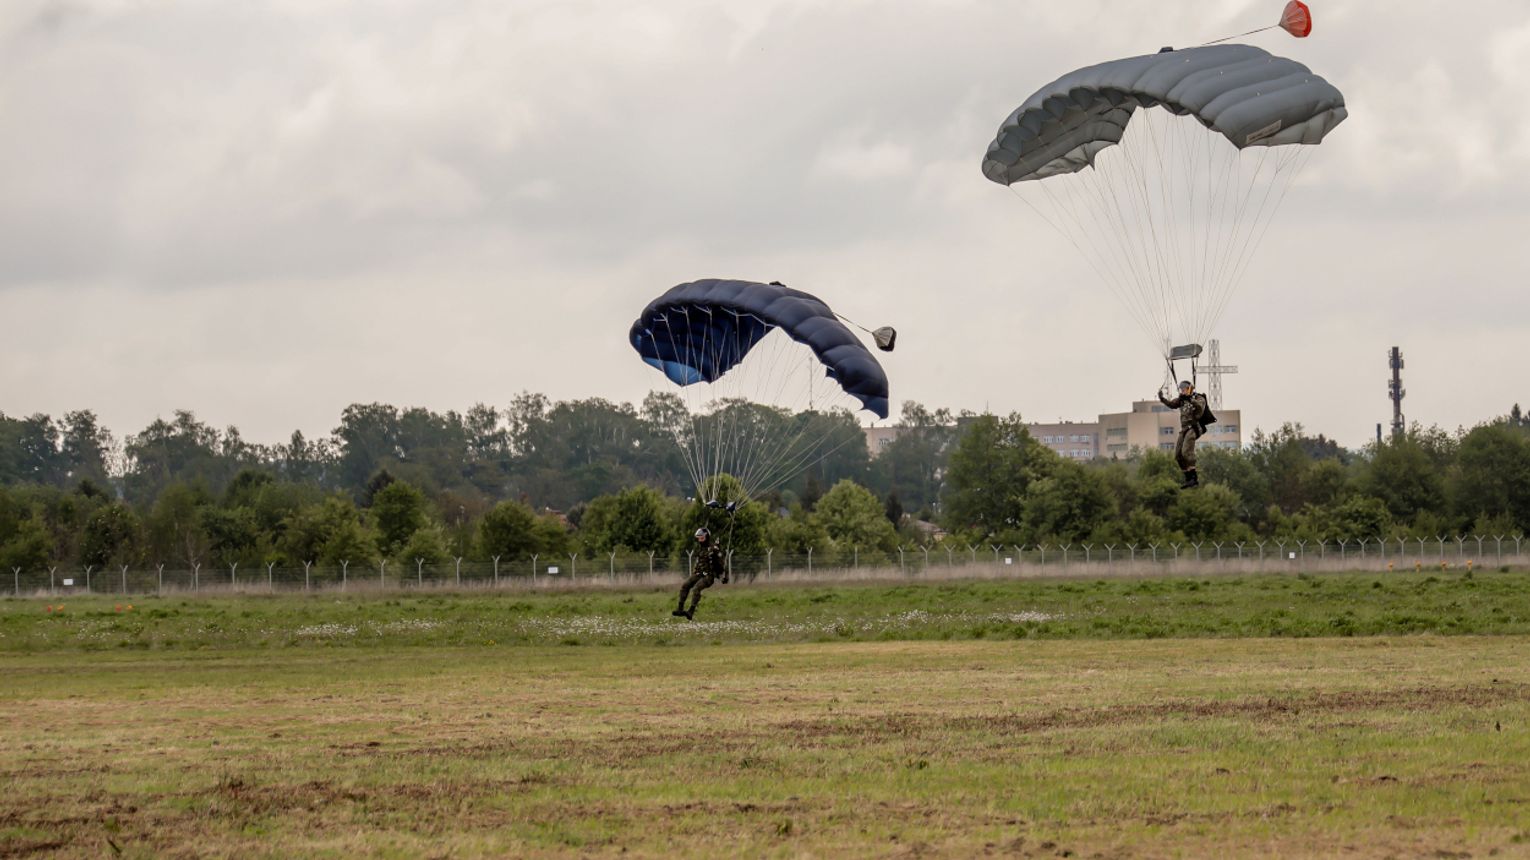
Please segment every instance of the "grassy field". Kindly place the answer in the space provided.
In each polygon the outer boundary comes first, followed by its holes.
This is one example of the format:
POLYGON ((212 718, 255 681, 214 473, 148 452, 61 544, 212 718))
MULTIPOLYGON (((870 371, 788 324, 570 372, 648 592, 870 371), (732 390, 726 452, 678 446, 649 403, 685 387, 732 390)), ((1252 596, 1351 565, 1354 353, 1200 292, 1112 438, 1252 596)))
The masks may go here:
POLYGON ((888 587, 713 589, 704 605, 713 622, 669 621, 664 593, 173 598, 116 609, 116 602, 0 601, 0 777, 0 856, 813 856, 1299 856, 1526 856, 1530 841, 1530 576, 1479 572, 1474 577, 1413 575, 1185 581, 979 583, 888 587))
POLYGON ((122 598, 0 599, 0 653, 130 649, 181 651, 305 647, 591 645, 981 639, 1095 639, 1359 636, 1394 634, 1530 634, 1530 572, 1522 571, 1226 576, 1203 578, 989 581, 842 585, 718 585, 707 591, 695 623, 670 618, 675 593, 669 588, 516 593, 421 591, 122 598))

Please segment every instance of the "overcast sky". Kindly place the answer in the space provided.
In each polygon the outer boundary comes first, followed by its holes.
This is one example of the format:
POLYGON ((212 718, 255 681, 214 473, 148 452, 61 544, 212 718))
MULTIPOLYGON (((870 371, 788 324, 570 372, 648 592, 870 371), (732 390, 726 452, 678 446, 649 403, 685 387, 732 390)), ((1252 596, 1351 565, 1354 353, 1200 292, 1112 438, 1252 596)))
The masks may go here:
MULTIPOLYGON (((519 390, 635 401, 664 381, 632 353, 625 331, 645 302, 677 282, 712 276, 781 281, 819 293, 851 318, 900 328, 899 351, 885 358, 894 400, 1021 414, 1033 420, 1089 419, 1152 393, 1162 374, 1153 347, 1069 247, 978 167, 1003 117, 1039 86, 1076 66, 1244 31, 1279 16, 1279 0, 1167 3, 1154 0, 607 2, 337 0, 5 0, 0 5, 0 411, 13 416, 91 407, 121 437, 178 408, 262 442, 329 432, 352 401, 462 410, 480 401, 502 406, 519 390)), ((1312 38, 1263 33, 1254 43, 1306 63, 1344 91, 1350 113, 1301 174, 1219 329, 1224 360, 1242 367, 1224 386, 1248 429, 1294 421, 1358 447, 1388 418, 1386 349, 1405 349, 1408 419, 1466 427, 1530 401, 1530 110, 1530 5, 1521 0, 1315 0, 1312 38)))

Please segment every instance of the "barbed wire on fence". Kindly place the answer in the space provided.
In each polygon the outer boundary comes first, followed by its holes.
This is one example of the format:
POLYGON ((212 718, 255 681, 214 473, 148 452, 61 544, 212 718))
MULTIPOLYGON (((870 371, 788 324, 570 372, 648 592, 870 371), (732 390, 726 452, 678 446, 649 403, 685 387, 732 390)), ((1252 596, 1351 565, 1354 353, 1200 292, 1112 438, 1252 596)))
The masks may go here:
MULTIPOLYGON (((1045 543, 1030 545, 909 545, 890 552, 863 552, 858 546, 816 558, 812 547, 801 553, 778 553, 774 547, 757 556, 728 554, 729 570, 741 579, 756 580, 939 575, 945 577, 967 573, 985 576, 1049 575, 1073 570, 1082 574, 1147 573, 1166 567, 1209 572, 1221 566, 1239 572, 1316 567, 1337 570, 1353 567, 1389 570, 1438 566, 1525 565, 1525 535, 1439 535, 1433 538, 1345 539, 1329 542, 1287 539, 1149 544, 1045 543)), ((11 596, 78 593, 123 595, 245 590, 294 591, 444 587, 547 587, 679 578, 689 570, 689 556, 610 552, 591 557, 575 553, 482 561, 456 557, 439 564, 420 559, 322 565, 310 560, 294 566, 272 562, 257 566, 194 564, 172 570, 166 564, 63 567, 55 565, 40 569, 12 568, 8 591, 11 596)))

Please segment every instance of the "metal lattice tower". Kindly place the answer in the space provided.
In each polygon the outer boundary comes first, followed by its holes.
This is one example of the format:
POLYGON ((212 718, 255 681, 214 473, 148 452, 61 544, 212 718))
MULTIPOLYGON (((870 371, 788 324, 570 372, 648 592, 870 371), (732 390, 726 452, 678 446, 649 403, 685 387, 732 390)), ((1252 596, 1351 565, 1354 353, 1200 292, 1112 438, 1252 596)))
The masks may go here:
POLYGON ((1404 364, 1400 348, 1393 346, 1389 352, 1389 364, 1391 371, 1391 378, 1389 382, 1389 397, 1393 405, 1393 414, 1391 426, 1391 430, 1393 437, 1401 436, 1406 430, 1405 420, 1402 411, 1401 404, 1406 392, 1402 385, 1401 374, 1404 364))
POLYGON ((1208 402, 1213 411, 1218 410, 1222 407, 1222 374, 1235 374, 1239 371, 1236 365, 1223 365, 1220 359, 1219 340, 1213 338, 1207 342, 1208 352, 1208 364, 1199 371, 1207 376, 1207 396, 1208 402))

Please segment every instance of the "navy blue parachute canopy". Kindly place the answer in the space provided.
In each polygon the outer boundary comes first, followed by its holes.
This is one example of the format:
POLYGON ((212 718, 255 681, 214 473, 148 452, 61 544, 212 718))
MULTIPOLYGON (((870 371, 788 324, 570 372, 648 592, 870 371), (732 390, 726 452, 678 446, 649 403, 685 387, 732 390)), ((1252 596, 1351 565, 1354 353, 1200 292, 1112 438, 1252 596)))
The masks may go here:
POLYGON ((1191 116, 1236 147, 1316 144, 1348 115, 1341 91, 1299 63, 1241 43, 1173 50, 1111 61, 1072 71, 1034 93, 1003 122, 983 161, 983 172, 990 180, 1005 185, 1075 172, 1092 165, 1097 153, 1119 142, 1136 109, 1159 106, 1175 114, 1191 116))
POLYGON ((714 382, 743 360, 755 345, 778 328, 794 340, 809 347, 825 367, 826 375, 861 402, 864 408, 885 419, 889 410, 888 380, 879 362, 823 301, 813 295, 775 283, 768 284, 738 280, 706 279, 677 285, 650 303, 630 328, 630 341, 645 362, 663 371, 669 379, 682 387, 700 382, 714 382))

